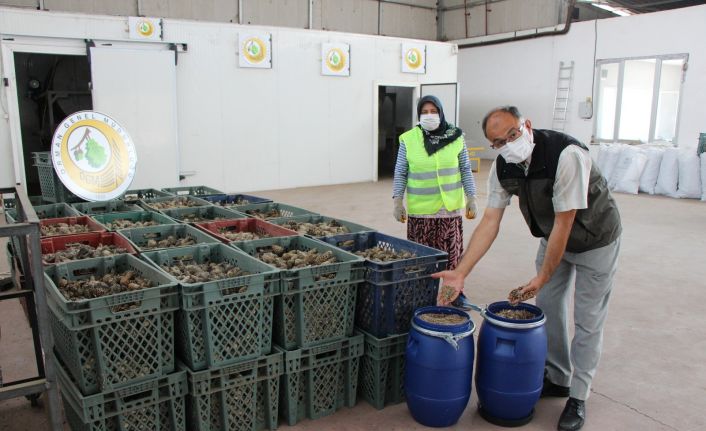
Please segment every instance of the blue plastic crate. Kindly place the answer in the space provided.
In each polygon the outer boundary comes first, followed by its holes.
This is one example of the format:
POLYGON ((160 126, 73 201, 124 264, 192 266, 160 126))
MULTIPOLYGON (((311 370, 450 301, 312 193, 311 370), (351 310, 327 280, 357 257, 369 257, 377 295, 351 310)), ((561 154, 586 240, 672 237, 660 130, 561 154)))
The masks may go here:
POLYGON ((438 291, 439 281, 428 276, 403 280, 396 282, 376 283, 367 281, 358 285, 356 306, 355 321, 356 326, 378 338, 383 338, 391 335, 409 332, 413 313, 419 307, 435 305, 438 291))
POLYGON ((335 246, 354 253, 376 246, 397 251, 408 251, 414 253, 417 257, 387 262, 377 262, 366 259, 364 263, 365 271, 365 281, 359 285, 357 293, 355 325, 376 337, 385 337, 392 334, 408 333, 413 311, 422 306, 435 305, 439 281, 431 278, 431 274, 447 268, 447 253, 417 243, 376 232, 367 233, 349 234, 320 239, 335 246))
POLYGON ((243 205, 266 203, 272 202, 271 199, 250 195, 242 194, 226 194, 220 195, 205 196, 202 198, 218 206, 229 207, 237 207, 243 205))
POLYGON ((366 250, 373 247, 378 247, 400 251, 408 251, 414 253, 417 257, 386 262, 377 262, 365 259, 366 281, 379 283, 400 281, 407 279, 413 279, 429 275, 445 269, 448 259, 448 253, 407 240, 376 232, 361 232, 363 233, 347 234, 321 238, 320 240, 346 251, 354 253, 366 250))

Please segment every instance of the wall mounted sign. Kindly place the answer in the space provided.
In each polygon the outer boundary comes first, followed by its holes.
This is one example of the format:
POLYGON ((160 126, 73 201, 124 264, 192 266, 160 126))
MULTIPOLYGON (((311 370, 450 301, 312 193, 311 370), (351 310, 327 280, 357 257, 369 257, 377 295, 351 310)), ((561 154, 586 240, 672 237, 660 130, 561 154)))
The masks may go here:
POLYGON ((129 39, 143 40, 162 41, 162 19, 158 18, 134 17, 128 17, 129 33, 129 39))
POLYGON ((116 198, 124 193, 131 184, 135 174, 137 159, 136 151, 132 141, 126 130, 116 121, 107 115, 96 111, 79 111, 65 118, 57 128, 52 138, 51 151, 53 165, 57 175, 64 185, 73 193, 81 198, 91 201, 104 201, 116 198))
POLYGON ((402 46, 401 71, 405 73, 410 73, 425 74, 426 70, 426 46, 422 44, 408 43, 403 43, 402 46))
POLYGON ((341 43, 322 43, 322 75, 339 76, 350 76, 350 48, 349 44, 341 43))
POLYGON ((272 68, 271 57, 271 33, 257 32, 259 33, 252 32, 244 33, 239 33, 239 67, 264 68, 272 68))

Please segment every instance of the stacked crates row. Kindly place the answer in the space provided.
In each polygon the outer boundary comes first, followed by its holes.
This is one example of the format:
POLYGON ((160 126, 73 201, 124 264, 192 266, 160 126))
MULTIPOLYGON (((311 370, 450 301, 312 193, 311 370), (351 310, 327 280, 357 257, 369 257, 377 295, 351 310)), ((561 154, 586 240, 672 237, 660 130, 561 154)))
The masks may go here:
MULTIPOLYGON (((229 248, 215 243, 229 243, 224 233, 278 228, 266 222, 246 217, 259 210, 262 214, 274 209, 289 218, 272 217, 269 221, 281 224, 293 218, 303 222, 315 222, 330 219, 298 208, 276 203, 243 204, 244 195, 181 196, 190 206, 176 209, 160 209, 153 205, 175 197, 159 195, 160 191, 148 189, 135 192, 133 198, 111 203, 73 205, 105 228, 122 219, 157 221, 160 226, 121 230, 144 260, 158 267, 183 249, 144 251, 145 234, 194 236, 198 243, 188 251, 197 256, 229 255, 233 260, 232 252, 254 256, 259 248, 277 244, 287 248, 329 250, 339 257, 344 253, 344 265, 334 264, 335 268, 317 267, 291 271, 275 271, 279 275, 263 281, 262 298, 264 320, 249 315, 250 320, 260 322, 260 331, 249 330, 250 337, 236 337, 235 345, 222 342, 229 330, 223 317, 239 309, 231 303, 219 322, 209 315, 207 305, 226 303, 223 296, 213 298, 213 292, 233 293, 240 288, 222 286, 216 290, 202 289, 201 294, 186 295, 182 285, 176 317, 177 341, 178 357, 184 361, 174 369, 185 372, 189 383, 189 422, 194 429, 221 429, 212 421, 223 421, 223 417, 257 412, 253 424, 259 429, 276 427, 277 393, 281 395, 281 414, 290 425, 305 417, 315 419, 332 413, 342 406, 354 405, 359 378, 361 396, 377 407, 402 400, 403 345, 412 311, 417 306, 432 304, 436 296, 436 288, 428 275, 442 268, 436 249, 433 268, 430 259, 413 261, 382 268, 362 259, 341 250, 343 242, 349 251, 359 251, 379 244, 384 234, 361 232, 364 227, 349 223, 352 234, 327 238, 288 237, 296 233, 282 229, 265 240, 231 243, 229 248), (230 369, 254 372, 258 377, 227 383, 230 369), (244 397, 244 391, 255 397, 255 404, 249 409, 232 401, 244 397), (353 336, 353 320, 371 333, 353 336), (214 370, 220 376, 221 390, 214 392, 214 370), (256 357, 252 333, 260 339, 260 352, 256 357), (268 343, 273 335, 278 347, 269 355, 268 343), (321 402, 324 396, 330 397, 326 409, 321 402), (400 335, 381 337, 386 331, 400 335), (277 389, 280 374, 282 390, 277 389), (187 335, 200 332, 201 337, 187 335), (405 320, 406 307, 411 309, 405 320)), ((387 246, 400 250, 408 244, 387 242, 387 246)), ((420 247, 416 244, 390 237, 391 241, 401 241, 420 247)), ((252 293, 249 288, 239 294, 252 293)))
POLYGON ((378 409, 404 401, 404 375, 405 363, 404 356, 407 338, 414 309, 435 304, 438 290, 438 281, 430 277, 434 273, 446 269, 448 257, 446 253, 413 242, 377 232, 363 232, 349 235, 327 237, 324 241, 351 252, 360 252, 374 247, 397 252, 410 252, 414 257, 384 262, 366 259, 364 281, 359 285, 355 320, 358 331, 364 334, 364 354, 361 360, 359 391, 362 398, 378 409))
MULTIPOLYGON (((185 419, 185 399, 187 391, 187 372, 176 368, 174 356, 174 317, 179 308, 179 296, 175 283, 159 270, 128 254, 76 261, 47 267, 48 302, 50 307, 50 324, 56 338, 57 358, 67 418, 73 429, 188 429, 185 419), (65 280, 100 276, 113 269, 129 270, 149 279, 155 287, 81 301, 68 301, 57 287, 65 280)), ((37 207, 40 216, 56 218, 43 220, 43 227, 58 223, 85 225, 90 233, 51 236, 42 239, 43 253, 52 253, 65 248, 67 244, 79 242, 96 247, 98 243, 117 245, 134 254, 136 250, 127 238, 117 233, 108 233, 94 220, 82 214, 123 215, 119 211, 145 213, 142 208, 119 201, 104 203, 83 203, 70 207, 64 204, 56 205, 49 212, 37 207)), ((177 223, 164 218, 164 222, 177 223)))

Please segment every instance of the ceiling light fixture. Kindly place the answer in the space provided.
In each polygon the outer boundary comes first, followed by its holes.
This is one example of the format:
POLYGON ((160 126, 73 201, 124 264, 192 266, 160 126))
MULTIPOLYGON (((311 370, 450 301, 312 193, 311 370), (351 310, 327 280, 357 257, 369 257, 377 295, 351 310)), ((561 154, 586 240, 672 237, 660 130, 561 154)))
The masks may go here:
POLYGON ((615 7, 608 4, 602 3, 593 2, 591 5, 598 8, 605 10, 620 16, 628 16, 633 15, 631 14, 633 13, 626 9, 622 8, 615 7))

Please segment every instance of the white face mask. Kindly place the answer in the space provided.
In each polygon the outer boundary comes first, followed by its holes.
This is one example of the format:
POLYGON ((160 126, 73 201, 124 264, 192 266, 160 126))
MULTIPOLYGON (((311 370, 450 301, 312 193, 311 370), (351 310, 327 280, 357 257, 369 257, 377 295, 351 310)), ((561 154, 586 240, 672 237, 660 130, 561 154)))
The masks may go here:
POLYGON ((439 114, 421 114, 419 122, 420 124, 425 130, 430 131, 436 130, 440 125, 440 119, 439 114))
POLYGON ((514 141, 506 143, 504 146, 498 149, 500 155, 509 163, 520 163, 528 159, 531 155, 535 144, 534 144, 527 128, 525 126, 521 136, 514 141))

